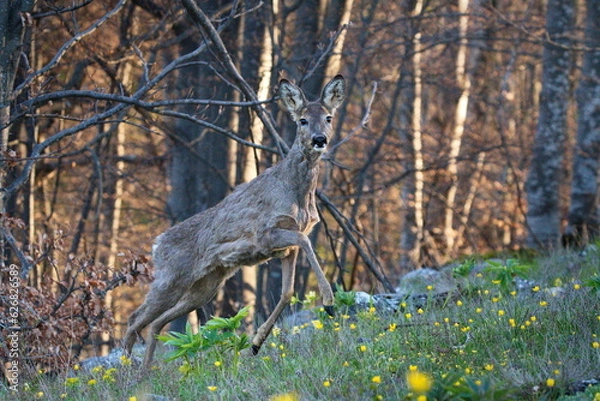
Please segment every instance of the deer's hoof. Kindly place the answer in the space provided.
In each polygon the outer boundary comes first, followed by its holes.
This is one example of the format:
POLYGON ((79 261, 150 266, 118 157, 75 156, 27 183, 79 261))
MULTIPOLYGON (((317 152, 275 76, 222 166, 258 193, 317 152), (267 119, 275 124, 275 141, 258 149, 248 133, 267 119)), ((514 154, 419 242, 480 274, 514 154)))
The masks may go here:
POLYGON ((330 306, 324 306, 324 309, 327 313, 329 315, 332 317, 336 316, 335 315, 335 311, 333 305, 328 305, 330 306))
POLYGON ((252 345, 252 353, 253 355, 257 355, 260 349, 260 346, 254 345, 252 345))

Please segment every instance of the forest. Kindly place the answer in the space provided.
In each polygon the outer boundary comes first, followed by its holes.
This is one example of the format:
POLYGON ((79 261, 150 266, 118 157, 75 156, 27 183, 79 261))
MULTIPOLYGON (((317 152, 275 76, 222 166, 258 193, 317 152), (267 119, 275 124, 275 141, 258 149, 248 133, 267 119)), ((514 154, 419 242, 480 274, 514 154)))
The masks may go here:
MULTIPOLYGON (((346 78, 346 99, 335 115, 334 138, 322 163, 317 196, 321 221, 310 237, 329 281, 343 289, 391 293, 402 274, 421 267, 439 267, 466 256, 525 250, 543 252, 565 246, 576 248, 599 239, 600 106, 600 0, 369 0, 180 0, 12 0, 0 2, 0 303, 2 310, 0 356, 6 361, 8 328, 19 324, 24 358, 34 366, 53 368, 88 354, 105 353, 120 343, 131 311, 141 303, 152 278, 151 248, 154 238, 169 227, 218 203, 239 184, 246 183, 283 158, 294 139, 295 125, 275 98, 279 80, 285 78, 300 86, 311 100, 318 98, 324 83, 339 73, 346 78), (11 322, 9 289, 18 275, 18 319, 11 322)), ((248 325, 263 321, 279 299, 282 276, 278 260, 239 272, 227 282, 206 313, 230 317, 244 305, 255 305, 248 325)), ((316 289, 316 281, 301 256, 295 279, 298 295, 316 289)))

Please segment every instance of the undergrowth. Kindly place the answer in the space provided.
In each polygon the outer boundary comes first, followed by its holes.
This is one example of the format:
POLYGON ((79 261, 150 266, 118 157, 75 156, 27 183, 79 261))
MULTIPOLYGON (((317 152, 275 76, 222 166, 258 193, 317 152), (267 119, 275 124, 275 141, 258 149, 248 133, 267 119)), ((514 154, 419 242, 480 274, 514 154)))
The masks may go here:
MULTIPOLYGON (((339 293, 337 315, 333 319, 315 307, 316 318, 299 326, 275 329, 257 357, 249 356, 249 350, 239 352, 229 341, 244 338, 239 349, 245 348, 246 339, 235 333, 236 325, 229 327, 231 334, 219 331, 223 343, 194 339, 188 332, 190 341, 199 341, 197 349, 211 352, 177 352, 177 348, 159 359, 151 371, 140 376, 138 368, 127 358, 122 358, 122 366, 108 370, 100 368, 87 372, 75 369, 60 377, 38 376, 23 385, 17 394, 0 388, 0 399, 101 401, 112 400, 140 401, 155 394, 173 400, 464 400, 600 400, 600 386, 580 388, 586 379, 600 379, 600 253, 597 247, 589 247, 585 254, 568 253, 524 261, 514 258, 477 271, 477 262, 467 261, 455 268, 458 275, 471 278, 473 285, 442 306, 434 304, 415 310, 404 304, 397 313, 383 314, 372 308, 354 311, 349 293, 339 293), (514 282, 517 277, 530 283, 530 287, 518 290, 514 282)), ((166 335, 164 340, 183 346, 187 337, 166 335)), ((312 302, 298 301, 305 308, 311 308, 312 302)))

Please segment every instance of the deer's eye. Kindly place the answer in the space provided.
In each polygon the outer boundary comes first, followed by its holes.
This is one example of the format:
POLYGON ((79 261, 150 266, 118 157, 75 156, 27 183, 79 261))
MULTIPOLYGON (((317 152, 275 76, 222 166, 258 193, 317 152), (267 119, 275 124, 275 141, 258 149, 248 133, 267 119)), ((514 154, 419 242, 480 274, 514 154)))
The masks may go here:
POLYGON ((308 120, 304 118, 301 118, 299 121, 301 126, 306 126, 308 124, 308 120))
POLYGON ((332 116, 326 116, 326 121, 329 125, 332 121, 332 116))

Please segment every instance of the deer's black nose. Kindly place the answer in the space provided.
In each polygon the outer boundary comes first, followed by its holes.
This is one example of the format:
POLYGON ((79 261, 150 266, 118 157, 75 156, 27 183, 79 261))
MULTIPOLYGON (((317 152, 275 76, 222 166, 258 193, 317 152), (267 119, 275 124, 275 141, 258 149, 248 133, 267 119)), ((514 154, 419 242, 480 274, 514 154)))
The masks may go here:
POLYGON ((313 147, 320 148, 324 148, 327 144, 327 137, 324 135, 317 135, 313 137, 312 140, 313 147))

